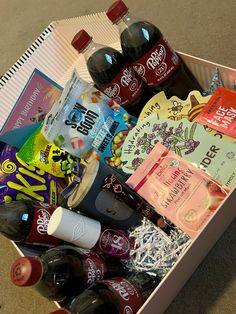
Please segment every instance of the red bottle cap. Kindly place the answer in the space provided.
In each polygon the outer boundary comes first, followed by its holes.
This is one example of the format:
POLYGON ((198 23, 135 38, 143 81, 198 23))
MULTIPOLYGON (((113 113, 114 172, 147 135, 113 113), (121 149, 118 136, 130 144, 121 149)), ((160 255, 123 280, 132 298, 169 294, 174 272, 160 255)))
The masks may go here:
POLYGON ((128 12, 128 8, 122 0, 117 0, 119 1, 116 1, 111 5, 106 13, 107 17, 114 23, 122 16, 126 13, 128 12))
POLYGON ((39 259, 36 257, 19 257, 13 264, 11 268, 10 275, 12 281, 15 285, 20 286, 30 286, 36 284, 40 279, 43 273, 43 266, 39 259))
POLYGON ((83 51, 84 48, 89 44, 92 39, 92 37, 83 29, 82 29, 75 35, 71 43, 74 48, 79 52, 83 51))

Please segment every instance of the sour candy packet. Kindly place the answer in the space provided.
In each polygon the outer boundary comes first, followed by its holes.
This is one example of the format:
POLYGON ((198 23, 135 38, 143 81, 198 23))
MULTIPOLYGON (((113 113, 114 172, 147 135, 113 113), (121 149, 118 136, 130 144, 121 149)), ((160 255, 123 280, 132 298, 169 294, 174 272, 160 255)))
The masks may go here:
POLYGON ((125 110, 99 91, 92 85, 86 82, 80 78, 75 69, 70 80, 66 85, 59 102, 54 105, 52 109, 47 115, 43 124, 42 133, 48 141, 65 150, 75 156, 82 158, 88 158, 94 150, 100 157, 101 162, 109 165, 119 170, 122 169, 120 156, 123 143, 129 131, 136 123, 136 119, 128 114, 125 110))
POLYGON ((17 156, 18 149, 10 145, 0 142, 0 204, 13 200, 26 199, 31 199, 46 203, 49 203, 53 205, 59 205, 63 203, 62 197, 60 196, 62 191, 66 185, 65 181, 61 178, 57 178, 37 168, 27 164, 17 156))
POLYGON ((150 153, 141 165, 129 179, 125 182, 152 205, 156 210, 174 223, 191 237, 195 238, 199 233, 227 195, 230 189, 214 179, 206 173, 189 163, 173 152, 168 150, 164 145, 157 143, 150 153))
POLYGON ((204 125, 206 125, 223 133, 236 138, 236 91, 231 90, 223 87, 218 87, 217 89, 210 99, 204 107, 198 116, 197 115, 196 121, 204 125))
POLYGON ((28 139, 20 149, 17 153, 17 156, 28 164, 34 166, 51 174, 57 177, 65 177, 71 174, 73 169, 73 164, 76 164, 80 162, 79 158, 74 157, 65 151, 61 149, 54 144, 48 142, 44 137, 41 132, 41 125, 28 139))

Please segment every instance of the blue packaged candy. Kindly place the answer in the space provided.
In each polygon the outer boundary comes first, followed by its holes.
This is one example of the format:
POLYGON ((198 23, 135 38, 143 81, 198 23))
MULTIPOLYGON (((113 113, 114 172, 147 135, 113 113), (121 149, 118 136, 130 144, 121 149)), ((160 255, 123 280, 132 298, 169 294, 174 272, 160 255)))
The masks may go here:
POLYGON ((92 85, 81 79, 75 69, 70 80, 67 84, 58 102, 53 107, 46 117, 43 125, 42 132, 46 139, 50 142, 65 150, 75 156, 82 158, 88 158, 94 150, 98 154, 101 161, 102 162, 116 168, 118 170, 122 169, 121 159, 120 158, 123 144, 126 137, 129 132, 135 125, 137 121, 134 117, 128 114, 124 109, 98 90, 92 85))

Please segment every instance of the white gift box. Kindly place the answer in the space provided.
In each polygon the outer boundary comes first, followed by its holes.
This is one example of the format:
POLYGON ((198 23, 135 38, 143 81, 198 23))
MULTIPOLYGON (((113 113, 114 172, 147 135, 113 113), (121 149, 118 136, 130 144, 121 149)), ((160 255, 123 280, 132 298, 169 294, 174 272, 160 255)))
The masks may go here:
MULTIPOLYGON (((79 55, 73 48, 70 43, 75 34, 82 28, 93 36, 94 41, 120 49, 119 38, 117 28, 111 24, 104 13, 100 13, 92 15, 71 19, 52 22, 11 68, 0 80, 0 97, 1 101, 0 112, 0 130, 10 114, 17 100, 34 69, 38 69, 60 85, 64 86, 66 82, 70 77, 72 71, 75 67, 83 79, 91 81, 83 56, 79 55)), ((198 237, 195 239, 161 283, 155 290, 139 311, 140 314, 155 313, 163 313, 164 311, 215 243, 235 217, 236 190, 233 190, 229 195, 198 237)), ((204 89, 207 89, 211 80, 213 72, 216 66, 219 68, 223 82, 225 87, 232 88, 236 85, 236 70, 182 53, 179 53, 190 69, 196 77, 204 89)), ((28 249, 15 245, 21 255, 33 255, 39 253, 33 249, 28 249)))

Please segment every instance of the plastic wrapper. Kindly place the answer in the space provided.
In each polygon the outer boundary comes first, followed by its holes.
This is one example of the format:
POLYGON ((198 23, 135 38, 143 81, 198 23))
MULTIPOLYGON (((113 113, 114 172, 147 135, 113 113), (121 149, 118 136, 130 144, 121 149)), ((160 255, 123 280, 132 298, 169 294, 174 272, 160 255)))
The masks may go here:
POLYGON ((121 158, 124 172, 129 173, 133 173, 139 166, 155 146, 155 144, 159 142, 167 148, 186 160, 190 162, 195 166, 205 171, 211 176, 224 184, 230 188, 235 188, 236 182, 236 145, 231 142, 221 139, 206 132, 204 126, 196 122, 190 122, 184 118, 180 121, 166 120, 159 120, 156 113, 154 113, 140 122, 130 131, 123 145, 122 154, 121 158))
POLYGON ((199 91, 193 91, 189 93, 187 99, 182 100, 176 96, 172 96, 172 97, 168 99, 163 91, 153 96, 144 107, 139 117, 138 122, 143 120, 155 112, 158 119, 169 119, 174 121, 178 121, 182 119, 186 119, 192 122, 200 112, 210 98, 212 96, 202 96, 199 91))
MULTIPOLYGON (((169 99, 167 99, 164 92, 160 92, 153 97, 145 106, 143 110, 138 119, 138 123, 148 117, 152 114, 156 113, 156 119, 161 120, 167 120, 178 121, 182 119, 186 119, 190 121, 190 122, 194 122, 196 118, 209 100, 210 100, 211 96, 202 96, 199 91, 191 91, 186 100, 182 100, 175 96, 173 96, 169 99)), ((215 138, 225 140, 235 144, 236 140, 235 139, 216 130, 208 127, 204 126, 205 131, 210 134, 214 136, 215 138)))
POLYGON ((176 224, 176 226, 188 234, 191 238, 195 238, 200 232, 212 216, 229 192, 228 188, 188 162, 181 158, 176 154, 159 143, 158 142, 145 160, 132 176, 128 179, 126 183, 144 198, 160 213, 176 224))
POLYGON ((65 177, 71 174, 73 169, 73 165, 78 163, 80 161, 79 158, 76 158, 65 151, 59 148, 54 144, 49 143, 44 137, 41 133, 41 126, 31 135, 22 147, 17 154, 18 157, 23 160, 28 164, 39 168, 57 177, 65 177))
POLYGON ((47 173, 42 170, 27 164, 16 155, 18 149, 10 145, 0 142, 0 204, 13 200, 26 199, 31 199, 54 205, 62 204, 61 192, 66 185, 65 181, 61 178, 57 178, 47 173))
POLYGON ((223 83, 220 73, 219 69, 216 67, 213 73, 213 75, 211 83, 208 90, 204 91, 203 94, 205 96, 211 95, 215 92, 218 87, 222 86, 222 87, 224 86, 223 83))
POLYGON ((74 71, 70 80, 67 84, 58 103, 55 104, 52 109, 47 115, 42 129, 42 133, 48 141, 53 143, 73 155, 82 158, 88 158, 94 150, 100 157, 101 162, 109 165, 119 170, 121 169, 121 160, 120 160, 122 145, 129 131, 136 123, 136 119, 128 114, 125 110, 99 91, 93 86, 82 80, 78 75, 76 71, 74 71))

